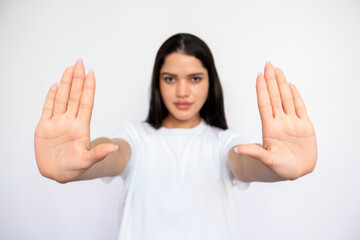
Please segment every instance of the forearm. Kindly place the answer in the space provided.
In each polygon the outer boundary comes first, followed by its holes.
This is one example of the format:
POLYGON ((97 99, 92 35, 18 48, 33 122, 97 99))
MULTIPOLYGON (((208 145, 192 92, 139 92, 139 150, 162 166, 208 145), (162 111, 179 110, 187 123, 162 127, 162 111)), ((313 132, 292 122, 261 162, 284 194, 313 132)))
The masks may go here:
POLYGON ((116 176, 122 173, 125 168, 130 157, 130 147, 128 143, 121 139, 111 139, 103 137, 95 139, 91 143, 91 149, 96 147, 98 145, 105 143, 111 143, 116 145, 120 148, 118 150, 108 155, 103 159, 98 162, 92 166, 79 176, 76 180, 86 180, 98 178, 108 176, 116 176))
POLYGON ((284 180, 275 173, 269 168, 265 165, 259 160, 243 154, 235 153, 233 148, 231 148, 228 154, 229 167, 234 177, 244 182, 271 182, 282 181, 284 180))

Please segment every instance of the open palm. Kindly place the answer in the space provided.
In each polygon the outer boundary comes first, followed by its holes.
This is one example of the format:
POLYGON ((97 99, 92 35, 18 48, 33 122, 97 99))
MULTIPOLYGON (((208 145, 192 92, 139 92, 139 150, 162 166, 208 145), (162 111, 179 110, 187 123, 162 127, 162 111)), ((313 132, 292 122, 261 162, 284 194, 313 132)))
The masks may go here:
POLYGON ((253 144, 243 145, 238 148, 239 152, 258 159, 275 172, 280 178, 293 180, 312 171, 316 163, 317 157, 317 147, 315 133, 313 126, 307 114, 304 103, 298 91, 294 85, 288 84, 282 71, 278 68, 274 69, 271 63, 267 63, 265 67, 264 75, 259 74, 256 86, 257 91, 258 105, 262 122, 263 143, 263 147, 253 144))
POLYGON ((85 77, 85 70, 82 61, 77 61, 74 67, 66 69, 61 79, 59 87, 53 85, 48 92, 44 106, 42 115, 35 131, 35 153, 38 167, 42 175, 63 183, 74 180, 90 167, 115 149, 113 144, 102 144, 93 149, 90 149, 90 121, 94 102, 95 84, 95 78, 92 70, 85 77))

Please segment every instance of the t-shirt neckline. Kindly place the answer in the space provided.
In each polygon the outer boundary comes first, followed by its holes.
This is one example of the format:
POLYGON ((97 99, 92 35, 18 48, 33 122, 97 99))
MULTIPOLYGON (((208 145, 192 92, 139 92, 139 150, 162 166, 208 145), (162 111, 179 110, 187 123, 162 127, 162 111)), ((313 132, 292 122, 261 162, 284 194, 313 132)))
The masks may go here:
POLYGON ((159 130, 165 132, 174 132, 178 131, 185 132, 193 132, 203 128, 204 126, 205 128, 205 122, 201 117, 201 120, 199 124, 192 128, 167 128, 162 126, 159 130))

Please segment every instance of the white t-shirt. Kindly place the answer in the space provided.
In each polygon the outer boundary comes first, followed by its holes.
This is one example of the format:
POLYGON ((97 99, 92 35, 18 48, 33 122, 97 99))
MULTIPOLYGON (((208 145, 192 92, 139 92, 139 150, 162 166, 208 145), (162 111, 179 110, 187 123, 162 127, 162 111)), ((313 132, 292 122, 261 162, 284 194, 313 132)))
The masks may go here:
POLYGON ((237 134, 230 130, 224 130, 207 125, 203 119, 198 126, 190 129, 169 129, 163 127, 157 130, 147 123, 140 123, 126 126, 117 130, 112 137, 121 138, 127 141, 131 147, 132 154, 126 169, 120 176, 124 179, 124 183, 119 240, 170 240, 205 239, 209 240, 216 239, 238 239, 238 233, 239 227, 236 220, 237 212, 236 191, 247 188, 248 184, 239 181, 233 177, 228 166, 227 154, 231 147, 245 142, 241 135, 237 134))

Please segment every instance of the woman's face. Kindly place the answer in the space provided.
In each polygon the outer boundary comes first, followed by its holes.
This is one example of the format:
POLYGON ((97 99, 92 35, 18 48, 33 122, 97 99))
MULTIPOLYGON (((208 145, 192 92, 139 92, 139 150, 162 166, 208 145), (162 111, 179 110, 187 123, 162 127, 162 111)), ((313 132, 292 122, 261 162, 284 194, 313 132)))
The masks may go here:
POLYGON ((165 58, 164 63, 160 71, 160 92, 164 103, 169 112, 168 116, 163 120, 163 126, 169 128, 190 128, 194 127, 200 123, 200 111, 206 100, 208 95, 209 83, 207 68, 204 68, 200 60, 193 56, 190 56, 183 53, 176 52, 171 54, 170 54, 165 58))

